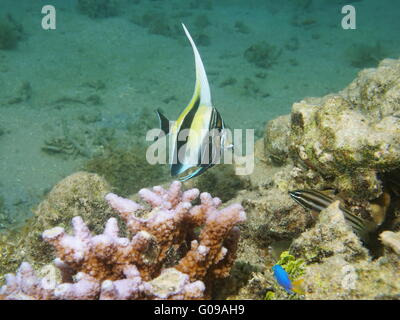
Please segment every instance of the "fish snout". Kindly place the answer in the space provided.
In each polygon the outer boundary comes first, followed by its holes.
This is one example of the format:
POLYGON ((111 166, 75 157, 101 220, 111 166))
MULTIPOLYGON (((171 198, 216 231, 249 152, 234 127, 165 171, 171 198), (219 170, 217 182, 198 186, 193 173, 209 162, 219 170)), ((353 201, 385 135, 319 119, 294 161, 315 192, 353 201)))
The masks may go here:
POLYGON ((293 190, 295 191, 290 191, 288 192, 290 196, 294 199, 297 199, 302 196, 303 193, 299 190, 293 190))

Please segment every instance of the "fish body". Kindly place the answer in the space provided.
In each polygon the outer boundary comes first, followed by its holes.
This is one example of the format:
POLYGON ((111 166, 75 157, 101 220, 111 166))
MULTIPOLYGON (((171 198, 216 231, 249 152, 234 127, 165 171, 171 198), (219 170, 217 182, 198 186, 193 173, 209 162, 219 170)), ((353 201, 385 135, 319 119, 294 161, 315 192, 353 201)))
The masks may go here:
MULTIPOLYGON (((296 202, 305 208, 313 211, 318 213, 324 209, 325 209, 332 203, 337 200, 333 197, 318 191, 314 190, 298 190, 294 191, 290 191, 289 194, 296 202)), ((359 217, 355 215, 340 203, 339 207, 343 213, 345 220, 349 223, 356 234, 365 242, 369 242, 370 233, 377 229, 377 225, 374 223, 366 220, 359 217)))
POLYGON ((180 174, 191 168, 196 167, 196 170, 190 174, 178 179, 184 181, 199 175, 216 164, 219 160, 223 151, 227 145, 231 146, 229 143, 225 124, 220 114, 212 104, 210 90, 204 66, 199 53, 193 40, 184 24, 182 24, 185 33, 192 47, 195 58, 196 78, 194 93, 188 105, 179 116, 176 121, 172 123, 164 116, 160 110, 157 110, 161 129, 170 137, 170 163, 171 175, 175 176, 180 174))
POLYGON ((274 276, 276 280, 285 290, 287 292, 290 294, 294 294, 293 290, 293 286, 288 274, 282 266, 278 264, 277 264, 272 267, 272 268, 274 275, 274 276))

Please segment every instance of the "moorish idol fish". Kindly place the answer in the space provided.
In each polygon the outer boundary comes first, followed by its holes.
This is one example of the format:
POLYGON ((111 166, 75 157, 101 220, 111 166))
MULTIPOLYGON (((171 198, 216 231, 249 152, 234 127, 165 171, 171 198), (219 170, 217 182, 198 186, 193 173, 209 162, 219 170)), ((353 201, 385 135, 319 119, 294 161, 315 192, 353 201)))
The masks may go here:
POLYGON ((195 59, 196 79, 194 92, 191 100, 175 122, 170 122, 158 109, 157 112, 161 129, 165 134, 169 136, 170 167, 171 171, 171 176, 176 176, 186 171, 191 168, 197 168, 193 172, 178 179, 184 181, 196 177, 215 165, 219 160, 224 150, 234 147, 227 142, 228 138, 225 124, 220 114, 212 104, 210 90, 205 70, 200 55, 192 38, 184 24, 182 24, 185 33, 192 47, 195 59))
MULTIPOLYGON (((335 199, 335 198, 318 191, 312 190, 298 190, 294 191, 290 191, 289 194, 296 202, 305 208, 313 211, 318 213, 329 206, 333 202, 341 199, 335 199)), ((377 229, 377 224, 371 221, 366 220, 359 217, 355 215, 346 208, 340 203, 339 207, 343 213, 345 219, 350 225, 354 231, 364 242, 368 243, 370 240, 370 234, 377 229)))
POLYGON ((303 293, 300 286, 304 279, 300 279, 293 282, 290 279, 288 274, 284 268, 281 265, 277 264, 272 267, 272 268, 276 281, 284 288, 287 293, 292 294, 296 293, 300 294, 304 294, 303 293))

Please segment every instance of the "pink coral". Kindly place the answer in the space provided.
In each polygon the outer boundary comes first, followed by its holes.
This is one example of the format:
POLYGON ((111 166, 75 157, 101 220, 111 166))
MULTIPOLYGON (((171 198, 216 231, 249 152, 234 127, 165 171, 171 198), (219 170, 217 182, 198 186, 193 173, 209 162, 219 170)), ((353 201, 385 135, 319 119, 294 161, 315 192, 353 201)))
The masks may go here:
POLYGON ((108 194, 105 199, 120 215, 127 225, 131 238, 120 237, 116 218, 111 218, 107 221, 103 234, 93 236, 80 216, 74 217, 72 221, 73 235, 66 234, 63 228, 57 227, 43 232, 43 239, 55 247, 57 258, 54 262, 62 274, 62 284, 48 283, 47 280, 36 278, 31 267, 26 263, 22 264, 16 276, 10 275, 6 276, 6 285, 1 289, 0 294, 7 298, 69 299, 198 299, 209 297, 214 279, 227 277, 236 256, 236 252, 239 235, 237 224, 245 221, 246 217, 241 205, 234 204, 220 210, 221 200, 206 193, 200 194, 200 203, 194 206, 190 203, 199 196, 199 190, 195 189, 184 191, 180 182, 174 181, 167 190, 159 186, 139 191, 139 195, 147 204, 141 205, 131 200, 108 194), (200 227, 200 233, 195 231, 200 227))
POLYGON ((6 285, 0 289, 0 295, 5 297, 10 300, 24 300, 41 299, 45 300, 54 298, 54 290, 56 287, 56 283, 47 278, 39 279, 35 274, 32 268, 29 263, 23 262, 19 268, 16 275, 10 274, 5 275, 6 285))

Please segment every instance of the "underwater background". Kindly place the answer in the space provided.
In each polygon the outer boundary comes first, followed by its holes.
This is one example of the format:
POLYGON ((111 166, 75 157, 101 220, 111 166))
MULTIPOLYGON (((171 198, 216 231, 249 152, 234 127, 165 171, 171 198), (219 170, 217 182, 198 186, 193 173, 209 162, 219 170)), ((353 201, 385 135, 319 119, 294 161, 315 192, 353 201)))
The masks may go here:
POLYGON ((146 128, 157 125, 154 109, 161 108, 173 120, 190 100, 194 84, 194 63, 190 47, 180 26, 184 22, 193 35, 201 53, 209 79, 214 103, 231 128, 254 128, 259 138, 265 122, 290 111, 292 103, 308 96, 319 96, 339 90, 352 80, 360 69, 376 65, 383 57, 397 57, 400 52, 400 44, 396 36, 400 26, 396 1, 357 1, 357 30, 343 30, 340 25, 343 15, 339 12, 346 1, 307 1, 303 0, 283 1, 151 1, 14 1, 2 0, 0 32, 0 206, 1 216, 0 229, 16 223, 31 213, 31 209, 56 182, 82 167, 89 161, 111 147, 130 145, 144 139, 146 128), (41 8, 48 3, 54 5, 57 11, 57 30, 43 30, 41 26, 41 8), (261 63, 264 54, 269 56, 268 63, 261 63), (11 35, 7 33, 7 27, 14 30, 11 35))
MULTIPOLYGON (((106 166, 93 162, 110 149, 119 147, 126 150, 143 141, 146 129, 158 126, 154 109, 160 108, 173 120, 190 100, 194 84, 194 65, 192 53, 179 23, 184 22, 193 35, 201 53, 209 79, 214 103, 230 128, 254 128, 258 139, 267 121, 289 112, 293 103, 309 96, 319 96, 339 90, 352 80, 360 69, 377 65, 378 61, 386 57, 397 57, 400 53, 400 45, 397 35, 400 25, 398 2, 387 0, 378 2, 370 0, 357 1, 357 30, 345 30, 341 28, 341 8, 347 1, 310 0, 276 1, 190 1, 114 0, 46 1, 2 0, 0 10, 0 218, 0 228, 4 229, 30 215, 31 209, 58 180, 90 164, 92 170, 104 173, 106 166), (48 3, 54 5, 57 11, 56 30, 43 30, 41 26, 41 8, 48 3)), ((153 167, 151 176, 161 178, 163 172, 153 167)), ((134 186, 122 186, 134 191, 134 186)))
MULTIPOLYGON (((192 35, 201 55, 209 81, 213 103, 230 128, 255 129, 255 139, 263 138, 266 122, 291 113, 293 104, 309 97, 321 97, 341 90, 351 83, 364 68, 376 68, 382 59, 400 57, 400 42, 398 38, 400 2, 392 0, 375 1, 371 0, 346 1, 340 0, 289 0, 285 1, 263 0, 189 0, 185 1, 139 0, 61 0, 57 1, 1 0, 0 13, 0 234, 23 226, 35 213, 52 211, 40 204, 59 181, 79 171, 95 172, 106 180, 107 186, 97 180, 99 194, 106 188, 122 196, 134 195, 139 189, 173 181, 166 166, 148 164, 145 155, 148 144, 145 140, 146 131, 159 126, 155 110, 160 107, 169 119, 176 119, 192 97, 195 80, 193 53, 181 26, 183 22, 192 35), (356 30, 344 30, 341 25, 343 15, 340 10, 349 3, 356 8, 356 30), (42 7, 50 4, 56 8, 56 30, 42 29, 42 7)), ((202 178, 188 184, 228 201, 249 185, 234 177, 229 170, 221 166, 221 170, 213 168, 202 178), (222 175, 217 179, 210 172, 218 172, 222 175)), ((364 199, 371 199, 372 190, 364 199)), ((277 173, 272 169, 264 175, 277 173)), ((63 223, 69 224, 70 214, 63 223)), ((265 187, 268 183, 264 181, 259 184, 265 187)))

